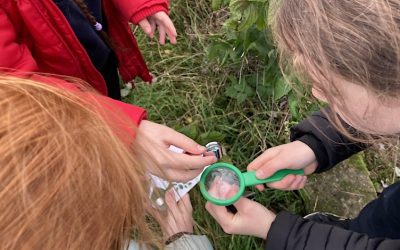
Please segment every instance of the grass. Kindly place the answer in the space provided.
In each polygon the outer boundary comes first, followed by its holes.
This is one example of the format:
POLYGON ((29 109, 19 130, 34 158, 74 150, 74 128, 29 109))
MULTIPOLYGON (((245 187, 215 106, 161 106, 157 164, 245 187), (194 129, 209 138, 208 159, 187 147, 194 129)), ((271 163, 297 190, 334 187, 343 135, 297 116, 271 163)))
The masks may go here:
MULTIPOLYGON (((223 160, 232 162, 237 166, 242 169, 264 150, 270 146, 279 144, 287 140, 288 114, 287 110, 271 100, 261 100, 239 104, 225 95, 228 73, 222 68, 207 59, 207 47, 209 43, 210 33, 217 32, 226 15, 225 11, 213 12, 209 8, 210 2, 204 0, 194 1, 177 0, 173 2, 171 17, 174 21, 178 31, 178 44, 161 46, 154 40, 147 39, 139 30, 135 34, 151 71, 157 78, 157 82, 151 86, 139 82, 133 92, 126 98, 127 102, 134 103, 147 109, 149 114, 149 119, 170 126, 194 139, 203 145, 210 141, 218 141, 222 143, 228 157, 223 160)), ((191 191, 191 198, 194 209, 194 218, 197 223, 196 229, 198 233, 207 234, 212 241, 215 249, 262 249, 262 242, 252 237, 232 236, 224 233, 204 208, 204 200, 197 189, 191 191)), ((302 213, 304 208, 300 194, 293 192, 286 192, 275 190, 268 190, 267 192, 257 193, 257 201, 276 210, 284 209, 302 213)))

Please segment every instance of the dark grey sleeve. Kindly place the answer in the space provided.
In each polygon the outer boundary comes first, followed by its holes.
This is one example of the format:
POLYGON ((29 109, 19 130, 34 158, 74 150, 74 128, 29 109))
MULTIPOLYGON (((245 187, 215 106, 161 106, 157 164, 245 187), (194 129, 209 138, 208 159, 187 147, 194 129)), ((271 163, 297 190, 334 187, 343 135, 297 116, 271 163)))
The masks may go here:
MULTIPOLYGON (((296 140, 301 141, 309 146, 315 153, 318 163, 318 167, 316 172, 322 172, 329 169, 338 163, 348 158, 352 155, 366 148, 366 145, 352 142, 339 133, 336 129, 330 122, 323 111, 318 111, 307 118, 291 129, 291 142, 296 140)), ((354 129, 347 125, 349 132, 354 133, 354 129)), ((328 107, 324 112, 331 112, 328 107)))
POLYGON ((366 235, 325 224, 321 224, 304 219, 302 217, 285 212, 281 212, 277 216, 270 229, 265 244, 265 250, 290 250, 294 249, 313 250, 323 250, 325 249, 344 250, 400 250, 400 240, 394 240, 382 238, 370 238, 366 235))

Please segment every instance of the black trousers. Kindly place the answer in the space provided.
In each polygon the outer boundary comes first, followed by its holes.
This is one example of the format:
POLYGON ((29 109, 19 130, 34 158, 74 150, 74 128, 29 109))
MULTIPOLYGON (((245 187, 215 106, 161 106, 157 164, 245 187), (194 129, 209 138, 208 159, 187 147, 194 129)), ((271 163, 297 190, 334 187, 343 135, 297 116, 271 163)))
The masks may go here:
POLYGON ((383 191, 378 198, 367 204, 361 211, 357 217, 351 220, 349 224, 350 230, 367 234, 371 237, 381 237, 395 239, 400 239, 400 181, 390 186, 383 191))
POLYGON ((102 75, 106 83, 107 87, 108 95, 109 97, 117 100, 121 100, 120 85, 120 79, 118 73, 118 62, 114 53, 110 53, 110 55, 108 59, 100 72, 102 75))

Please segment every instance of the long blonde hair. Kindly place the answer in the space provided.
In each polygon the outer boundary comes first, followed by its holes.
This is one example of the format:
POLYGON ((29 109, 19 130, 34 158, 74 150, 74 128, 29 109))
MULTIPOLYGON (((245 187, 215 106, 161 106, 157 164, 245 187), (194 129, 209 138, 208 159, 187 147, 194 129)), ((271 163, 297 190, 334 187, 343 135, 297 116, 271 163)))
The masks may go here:
MULTIPOLYGON (((378 96, 382 101, 392 98, 397 99, 400 95, 400 0, 336 0, 332 1, 324 0, 279 0, 275 6, 272 23, 273 32, 281 55, 281 62, 284 69, 288 66, 290 70, 294 70, 306 83, 312 81, 313 87, 321 91, 331 105, 332 110, 339 110, 344 113, 348 112, 349 108, 344 106, 337 88, 333 83, 334 76, 346 81, 360 85, 378 96)), ((350 134, 336 115, 330 115, 331 119, 342 133, 353 139, 360 140, 364 139, 350 134)))
POLYGON ((121 128, 121 124, 128 120, 118 114, 114 115, 103 108, 96 101, 94 93, 83 99, 77 91, 69 91, 40 83, 34 80, 0 75, 0 237, 0 249, 120 249, 125 245, 133 233, 143 242, 154 242, 154 234, 146 221, 146 210, 148 202, 146 178, 146 171, 142 163, 137 160, 137 152, 133 148, 140 147, 133 142, 130 147, 114 133, 121 128), (118 124, 109 122, 118 120, 118 124))

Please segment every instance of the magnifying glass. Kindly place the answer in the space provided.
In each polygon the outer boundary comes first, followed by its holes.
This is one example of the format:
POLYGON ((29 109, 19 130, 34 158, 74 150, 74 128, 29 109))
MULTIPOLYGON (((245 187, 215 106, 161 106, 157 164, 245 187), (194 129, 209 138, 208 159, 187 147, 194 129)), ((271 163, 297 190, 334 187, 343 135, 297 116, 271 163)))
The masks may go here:
POLYGON ((282 180, 286 176, 290 174, 297 175, 304 175, 304 170, 281 169, 271 176, 265 179, 260 179, 256 177, 256 171, 241 172, 238 168, 228 163, 219 162, 211 165, 202 173, 200 181, 200 190, 205 199, 217 205, 224 206, 228 206, 238 201, 245 191, 245 187, 268 183, 282 180))

